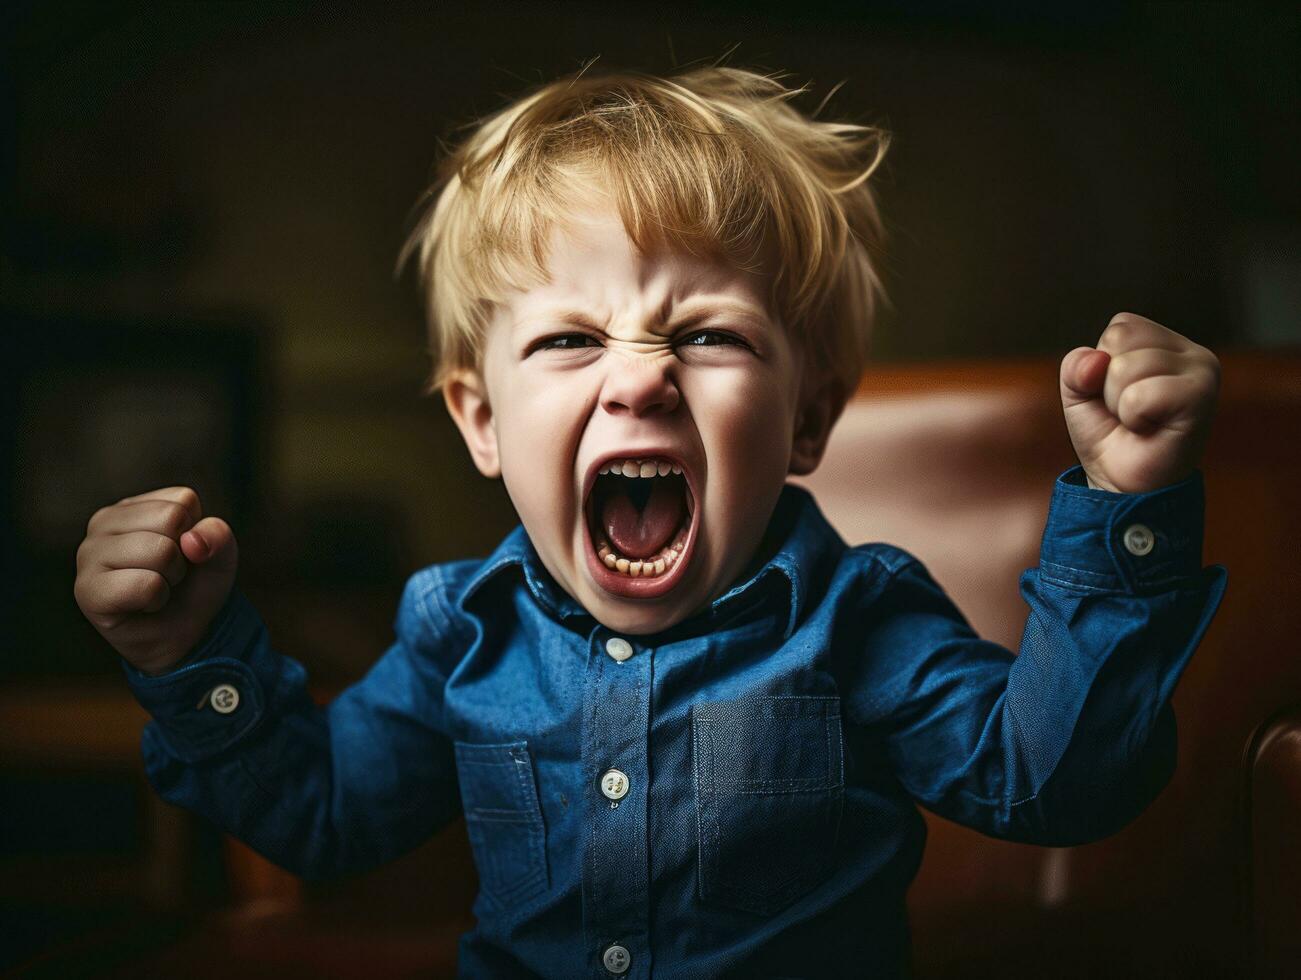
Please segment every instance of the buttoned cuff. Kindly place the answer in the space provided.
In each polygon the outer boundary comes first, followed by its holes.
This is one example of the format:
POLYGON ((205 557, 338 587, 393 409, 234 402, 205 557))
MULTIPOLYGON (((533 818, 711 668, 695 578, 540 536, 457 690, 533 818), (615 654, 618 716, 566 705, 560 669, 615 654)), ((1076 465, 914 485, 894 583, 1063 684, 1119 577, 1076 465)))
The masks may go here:
POLYGON ((1201 570, 1204 512, 1204 486, 1200 470, 1174 484, 1146 493, 1124 494, 1088 487, 1082 466, 1075 466, 1061 474, 1056 481, 1041 548, 1040 575, 1043 580, 1076 589, 1137 594, 1165 591, 1197 579, 1201 570))
POLYGON ((158 739, 169 753, 185 763, 199 762, 220 753, 250 734, 262 718, 266 707, 266 692, 274 689, 275 664, 267 661, 266 644, 259 642, 266 630, 259 615, 243 594, 234 589, 203 640, 173 671, 152 677, 121 661, 132 693, 155 720, 146 728, 145 739, 158 739))

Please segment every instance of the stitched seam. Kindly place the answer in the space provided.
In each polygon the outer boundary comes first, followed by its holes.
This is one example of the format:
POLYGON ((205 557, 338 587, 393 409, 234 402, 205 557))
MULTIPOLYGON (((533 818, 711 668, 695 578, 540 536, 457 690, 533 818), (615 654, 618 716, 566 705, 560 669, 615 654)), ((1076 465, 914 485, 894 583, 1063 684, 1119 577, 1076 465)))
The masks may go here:
POLYGON ((436 611, 441 620, 445 632, 455 633, 464 638, 466 633, 458 627, 447 601, 446 592, 446 585, 442 570, 439 566, 435 565, 430 569, 433 580, 422 596, 422 601, 426 608, 430 608, 436 611))
POLYGON ((1152 580, 1137 578, 1133 590, 1127 589, 1123 583, 1118 582, 1109 587, 1092 586, 1084 583, 1067 580, 1040 571, 1041 581, 1068 590, 1078 590, 1085 593, 1123 595, 1123 596, 1144 595, 1161 591, 1169 591, 1171 586, 1184 587, 1195 584, 1199 580, 1189 575, 1175 574, 1152 580))
POLYGON ((697 889, 702 898, 706 897, 705 878, 705 869, 707 862, 704 842, 705 824, 704 812, 705 802, 701 787, 701 757, 699 743, 700 727, 707 719, 696 715, 693 707, 692 741, 693 757, 693 776, 696 794, 697 852, 697 889))
POLYGON ((896 577, 910 567, 915 565, 920 566, 920 562, 916 557, 900 552, 895 554, 896 563, 889 561, 885 555, 877 551, 868 552, 868 557, 876 564, 885 570, 890 577, 896 577))
POLYGON ((1054 562, 1040 558, 1040 570, 1053 569, 1052 574, 1056 577, 1066 578, 1077 576, 1087 579, 1092 579, 1103 583, 1117 580, 1114 574, 1078 568, 1054 562))
POLYGON ((1044 573, 1040 574, 1041 581, 1054 585, 1065 590, 1076 590, 1086 593, 1100 594, 1111 593, 1124 594, 1123 590, 1115 587, 1108 588, 1060 579, 1044 573))
POLYGON ((531 900, 539 887, 544 891, 550 886, 543 821, 526 742, 518 742, 483 745, 454 741, 454 749, 458 764, 467 770, 478 768, 498 776, 501 768, 510 767, 513 771, 517 805, 515 809, 463 806, 468 834, 479 842, 485 864, 481 871, 485 879, 481 884, 481 892, 490 903, 505 910, 515 900, 531 900), (526 851, 530 865, 510 881, 502 880, 501 870, 490 862, 491 845, 482 832, 483 824, 522 829, 527 838, 526 851), (521 752, 528 764, 521 764, 517 758, 521 752), (504 752, 509 758, 500 758, 504 752))
POLYGON ((830 718, 824 715, 824 738, 827 762, 826 781, 827 788, 834 788, 835 785, 832 772, 833 759, 832 748, 831 727, 830 718))
POLYGON ((532 821, 532 814, 528 811, 494 808, 466 808, 465 815, 467 819, 477 819, 490 822, 527 823, 532 821))
POLYGON ((1104 499, 1097 498, 1091 495, 1098 492, 1086 486, 1066 483, 1059 481, 1055 484, 1054 490, 1059 493, 1087 500, 1091 504, 1099 506, 1107 506, 1110 502, 1104 499))

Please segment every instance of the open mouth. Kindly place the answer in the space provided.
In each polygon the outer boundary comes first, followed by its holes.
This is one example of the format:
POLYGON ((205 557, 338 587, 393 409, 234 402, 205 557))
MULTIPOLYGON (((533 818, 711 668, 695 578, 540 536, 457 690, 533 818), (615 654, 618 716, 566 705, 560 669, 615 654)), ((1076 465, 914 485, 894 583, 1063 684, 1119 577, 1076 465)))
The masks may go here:
POLYGON ((664 594, 677 584, 688 562, 694 541, 696 500, 680 461, 657 455, 610 458, 600 463, 585 502, 588 562, 594 578, 604 590, 624 597, 651 598, 664 594))

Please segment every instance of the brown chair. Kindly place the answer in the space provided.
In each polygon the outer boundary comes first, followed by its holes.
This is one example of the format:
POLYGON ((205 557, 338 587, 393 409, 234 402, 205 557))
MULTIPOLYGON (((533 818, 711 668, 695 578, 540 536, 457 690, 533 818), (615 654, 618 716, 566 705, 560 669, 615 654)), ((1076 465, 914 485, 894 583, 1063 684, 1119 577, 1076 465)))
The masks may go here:
MULTIPOLYGON (((1054 976, 1236 976, 1243 968, 1236 810, 1241 769, 1240 746, 1262 718, 1301 698, 1301 659, 1292 651, 1301 625, 1301 569, 1294 554, 1301 537, 1301 441, 1301 357, 1296 354, 1225 354, 1220 408, 1203 467, 1207 490, 1206 560, 1229 568, 1227 596, 1175 693, 1180 762, 1172 782, 1146 813, 1109 840, 1065 850, 996 842, 927 814, 930 835, 926 857, 910 896, 919 977, 1039 976, 1049 963, 1054 976)), ((834 435, 825 465, 807 480, 829 517, 851 543, 880 539, 906 547, 924 561, 980 634, 1015 649, 1028 612, 1017 591, 1018 574, 1036 563, 1052 478, 1074 461, 1061 413, 1056 357, 1010 362, 907 367, 870 371, 834 435)), ((1274 922, 1275 899, 1258 887, 1257 923, 1274 922)), ((1257 863, 1273 861, 1274 846, 1258 838, 1257 863)), ((1301 811, 1293 807, 1292 826, 1301 826, 1301 811)))
POLYGON ((1301 974, 1301 703, 1281 710, 1263 722, 1252 734, 1244 750, 1243 836, 1244 852, 1242 884, 1245 958, 1253 978, 1290 978, 1301 974))

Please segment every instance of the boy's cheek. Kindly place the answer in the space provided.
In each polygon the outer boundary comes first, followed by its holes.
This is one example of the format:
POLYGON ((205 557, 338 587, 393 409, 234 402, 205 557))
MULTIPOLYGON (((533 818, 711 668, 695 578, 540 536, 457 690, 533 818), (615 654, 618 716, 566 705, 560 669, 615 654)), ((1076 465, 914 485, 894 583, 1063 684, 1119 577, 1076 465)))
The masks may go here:
MULTIPOLYGON (((715 400, 704 415, 708 421, 702 434, 710 455, 711 472, 723 464, 746 474, 751 479, 764 475, 769 479, 784 482, 792 423, 791 410, 780 387, 757 381, 737 388, 730 397, 715 400)), ((712 472, 711 476, 726 475, 712 472)))
POLYGON ((789 423, 778 405, 769 400, 763 411, 747 410, 717 415, 707 447, 710 462, 702 532, 713 541, 717 560, 728 566, 743 562, 761 537, 786 478, 789 460, 789 423))

